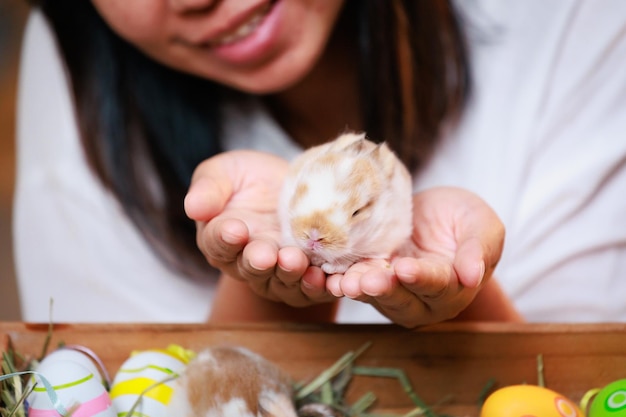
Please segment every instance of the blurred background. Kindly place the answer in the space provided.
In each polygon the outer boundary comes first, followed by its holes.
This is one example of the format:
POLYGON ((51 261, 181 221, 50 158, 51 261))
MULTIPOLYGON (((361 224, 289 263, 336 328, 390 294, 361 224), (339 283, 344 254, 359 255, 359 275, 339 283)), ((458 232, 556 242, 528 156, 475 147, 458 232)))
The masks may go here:
POLYGON ((15 176, 15 103, 18 65, 22 33, 28 10, 27 0, 0 0, 0 321, 19 320, 20 314, 15 281, 15 273, 13 261, 11 228, 12 200, 15 176))

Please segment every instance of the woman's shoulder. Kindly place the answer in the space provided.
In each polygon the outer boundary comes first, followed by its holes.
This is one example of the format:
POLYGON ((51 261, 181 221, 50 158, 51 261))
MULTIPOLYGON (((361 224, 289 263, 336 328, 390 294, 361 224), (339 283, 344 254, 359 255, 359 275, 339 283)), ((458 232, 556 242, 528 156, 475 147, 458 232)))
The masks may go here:
POLYGON ((23 37, 19 68, 17 102, 18 130, 18 143, 27 140, 35 140, 43 134, 48 136, 53 135, 57 132, 61 133, 61 137, 71 136, 75 134, 75 126, 69 82, 61 56, 56 44, 53 32, 42 12, 37 9, 33 9, 28 18, 23 37))
POLYGON ((22 54, 21 52, 22 63, 21 68, 24 68, 24 59, 44 58, 57 61, 60 61, 60 56, 55 44, 55 39, 53 30, 42 11, 34 6, 30 12, 25 25, 22 42, 22 54))

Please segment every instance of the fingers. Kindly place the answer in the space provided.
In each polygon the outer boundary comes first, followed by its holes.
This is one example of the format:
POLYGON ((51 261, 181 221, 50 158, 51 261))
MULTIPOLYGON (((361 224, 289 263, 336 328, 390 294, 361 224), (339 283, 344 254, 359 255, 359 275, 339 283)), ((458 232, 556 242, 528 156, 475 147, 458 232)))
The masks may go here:
POLYGON ((436 300, 447 296, 451 292, 458 291, 458 286, 454 277, 454 272, 451 265, 445 261, 428 258, 407 258, 401 258, 396 261, 394 265, 394 270, 398 279, 406 289, 420 295, 422 299, 436 300))
MULTIPOLYGON (((371 304, 392 321, 402 326, 409 328, 453 318, 468 305, 477 290, 465 287, 457 277, 456 267, 445 256, 420 258, 409 257, 396 259, 391 268, 384 262, 369 261, 355 264, 342 275, 338 274, 327 277, 327 291, 337 297, 344 296, 371 304)), ((473 266, 475 257, 479 259, 482 252, 472 245, 468 245, 467 254, 461 256, 462 262, 468 262, 473 266)), ((476 277, 481 274, 480 268, 473 268, 476 277)), ((471 272, 472 268, 462 265, 458 267, 471 272)))
POLYGON ((226 267, 236 261, 249 239, 249 232, 247 227, 244 222, 234 219, 217 219, 209 223, 199 222, 197 229, 197 244, 209 263, 213 266, 220 269, 226 267))
POLYGON ((241 273, 244 278, 250 278, 262 276, 269 276, 273 274, 278 261, 278 248, 275 242, 271 242, 260 240, 255 240, 247 244, 243 251, 241 260, 239 264, 241 268, 241 273))
POLYGON ((280 250, 274 278, 270 283, 270 290, 275 293, 289 304, 293 306, 306 306, 317 303, 322 303, 331 301, 335 298, 326 291, 325 281, 326 281, 325 275, 320 268, 309 266, 309 259, 301 250, 293 247, 285 247, 280 250))
POLYGON ((260 240, 250 240, 250 235, 247 226, 243 221, 236 219, 216 219, 199 227, 197 234, 197 244, 211 265, 226 272, 239 279, 254 280, 261 278, 267 278, 273 274, 278 258, 278 248, 275 242, 260 240))
POLYGON ((302 277, 301 285, 301 289, 308 299, 317 303, 322 303, 336 300, 337 297, 335 297, 326 290, 326 274, 318 267, 309 266, 302 277))
POLYGON ((376 263, 364 262, 353 265, 344 275, 335 275, 328 277, 327 287, 334 296, 344 296, 370 303, 389 319, 394 322, 405 327, 412 328, 431 321, 432 312, 429 305, 425 303, 412 291, 400 283, 392 268, 388 267, 385 263, 376 263))
POLYGON ((456 222, 457 238, 457 249, 454 258, 454 267, 462 284, 470 288, 476 288, 486 276, 490 276, 500 259, 504 245, 505 229, 503 224, 493 209, 477 196, 470 193, 470 197, 466 197, 467 202, 466 209, 456 222))
POLYGON ((485 227, 478 230, 473 226, 465 230, 462 230, 458 238, 458 244, 453 261, 453 266, 459 281, 464 286, 470 288, 476 288, 481 284, 485 277, 489 277, 498 263, 502 252, 504 240, 504 228, 500 226, 499 220, 496 218, 490 220, 492 227, 485 227))
POLYGON ((395 323, 407 328, 412 328, 432 322, 433 313, 428 304, 422 302, 418 299, 410 292, 400 287, 398 291, 393 291, 388 293, 374 298, 371 302, 382 314, 395 323))
POLYGON ((362 292, 369 298, 368 302, 394 323, 408 328, 412 328, 430 321, 431 312, 428 305, 422 301, 406 287, 401 284, 391 268, 387 267, 384 268, 380 267, 369 270, 361 276, 360 283, 362 292))
POLYGON ((254 292, 266 299, 283 302, 293 307, 302 307, 331 301, 335 298, 327 292, 325 286, 325 276, 321 269, 309 267, 309 260, 301 250, 290 247, 279 249, 275 242, 266 240, 249 240, 248 230, 242 221, 231 219, 217 220, 208 223, 204 231, 207 237, 199 242, 199 246, 211 264, 238 280, 246 282, 254 292))
POLYGON ((414 195, 414 238, 424 254, 448 254, 463 285, 474 289, 481 281, 481 276, 488 276, 498 263, 503 248, 505 232, 503 224, 494 210, 479 196, 467 190, 453 187, 438 187, 414 195))
POLYGON ((380 259, 373 259, 354 264, 343 274, 335 274, 328 277, 326 285, 329 292, 337 297, 341 297, 345 296, 349 298, 361 300, 375 293, 382 291, 378 286, 384 286, 383 282, 386 281, 385 275, 393 275, 393 271, 388 266, 387 261, 380 259))
POLYGON ((269 291, 276 296, 283 302, 294 307, 305 307, 317 304, 326 303, 337 299, 327 292, 325 286, 325 275, 321 269, 317 267, 308 267, 302 276, 290 283, 282 280, 276 276, 269 280, 269 291))
MULTIPOLYGON (((471 288, 464 285, 458 277, 456 265, 452 265, 444 259, 430 258, 426 259, 402 258, 397 260, 394 266, 394 270, 400 284, 423 303, 424 310, 422 310, 423 316, 416 320, 424 320, 422 324, 437 321, 447 320, 455 317, 469 304, 478 291, 477 285, 471 288)), ((474 268, 477 262, 471 261, 471 268, 465 268, 474 271, 477 276, 481 275, 480 267, 474 268)), ((468 256, 470 260, 476 256, 468 256)))
POLYGON ((305 254, 299 249, 292 247, 287 247, 279 249, 276 276, 288 286, 292 286, 298 284, 300 279, 308 267, 309 261, 305 254))

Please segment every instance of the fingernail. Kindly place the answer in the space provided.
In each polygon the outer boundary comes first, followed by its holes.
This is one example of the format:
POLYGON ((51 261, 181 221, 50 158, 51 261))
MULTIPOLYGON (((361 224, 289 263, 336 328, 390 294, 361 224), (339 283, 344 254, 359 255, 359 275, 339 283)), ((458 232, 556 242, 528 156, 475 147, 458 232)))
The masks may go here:
POLYGON ((223 243, 226 243, 230 245, 237 245, 241 243, 241 235, 238 234, 228 230, 223 230, 221 235, 223 243))
POLYGON ((486 270, 486 268, 484 260, 481 260, 480 264, 479 265, 479 275, 477 283, 477 285, 480 285, 482 282, 483 281, 486 270))
POLYGON ((239 242, 239 238, 235 235, 230 233, 224 232, 221 237, 224 242, 231 245, 237 244, 239 242))

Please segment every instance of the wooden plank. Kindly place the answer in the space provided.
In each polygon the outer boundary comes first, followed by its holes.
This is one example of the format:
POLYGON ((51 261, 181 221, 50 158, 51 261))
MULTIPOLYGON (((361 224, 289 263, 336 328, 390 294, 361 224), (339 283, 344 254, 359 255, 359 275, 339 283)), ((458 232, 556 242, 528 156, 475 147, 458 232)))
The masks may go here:
MULTIPOLYGON (((431 405, 447 398, 445 411, 454 415, 477 415, 479 409, 476 405, 479 394, 489 380, 494 378, 499 386, 521 383, 537 383, 537 355, 543 354, 547 386, 577 402, 587 390, 626 376, 626 324, 578 325, 522 325, 475 323, 448 323, 413 331, 385 325, 333 325, 249 324, 222 326, 215 325, 59 324, 54 326, 52 347, 61 342, 87 346, 98 354, 112 375, 133 350, 165 347, 173 343, 195 350, 214 344, 231 344, 245 346, 259 353, 282 367, 297 381, 309 381, 347 352, 355 350, 367 342, 373 343, 358 361, 359 365, 400 368, 408 374, 417 393, 431 405)), ((405 410, 412 406, 397 382, 384 378, 359 377, 354 380, 349 392, 350 399, 372 390, 379 398, 378 408, 382 410, 405 410)), ((0 323, 0 333, 9 336, 17 351, 34 355, 39 353, 48 329, 48 325, 17 323, 0 323)))

